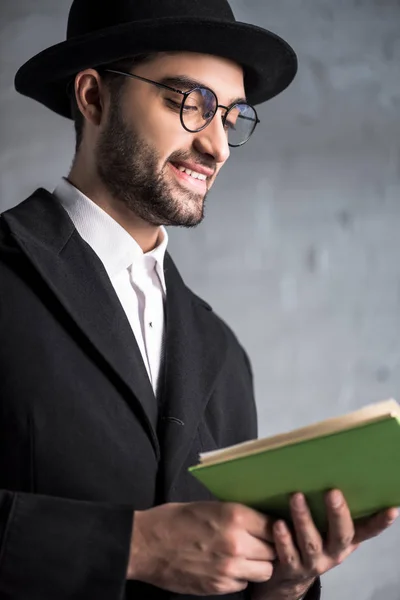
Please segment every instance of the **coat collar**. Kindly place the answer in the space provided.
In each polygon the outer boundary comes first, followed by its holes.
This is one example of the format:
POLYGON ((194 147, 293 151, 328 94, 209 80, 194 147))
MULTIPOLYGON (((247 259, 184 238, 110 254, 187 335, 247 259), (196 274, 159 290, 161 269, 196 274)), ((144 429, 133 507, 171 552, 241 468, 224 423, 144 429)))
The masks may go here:
POLYGON ((102 262, 111 280, 117 275, 129 267, 142 269, 145 256, 154 258, 156 270, 165 295, 166 289, 163 265, 168 242, 168 234, 164 227, 160 228, 158 244, 154 249, 144 254, 140 246, 126 230, 100 207, 65 178, 62 178, 53 193, 66 211, 80 235, 92 248, 102 262))
POLYGON ((160 442, 164 477, 164 491, 171 486, 190 449, 190 445, 227 355, 227 343, 224 330, 208 305, 199 300, 186 286, 168 253, 165 258, 164 269, 167 290, 165 355, 163 401, 159 411, 140 352, 128 321, 103 265, 91 248, 81 238, 67 214, 52 194, 40 188, 24 202, 3 214, 4 219, 19 246, 63 308, 77 334, 81 336, 81 343, 89 342, 90 351, 94 352, 142 422, 153 444, 156 454, 160 459, 160 442))
POLYGON ((136 413, 140 413, 158 456, 159 447, 155 431, 157 422, 157 403, 138 347, 128 321, 103 265, 91 248, 79 235, 68 215, 53 195, 40 188, 24 202, 3 214, 4 219, 19 246, 63 308, 70 323, 71 333, 81 337, 81 343, 100 360, 104 369, 120 388, 136 413))

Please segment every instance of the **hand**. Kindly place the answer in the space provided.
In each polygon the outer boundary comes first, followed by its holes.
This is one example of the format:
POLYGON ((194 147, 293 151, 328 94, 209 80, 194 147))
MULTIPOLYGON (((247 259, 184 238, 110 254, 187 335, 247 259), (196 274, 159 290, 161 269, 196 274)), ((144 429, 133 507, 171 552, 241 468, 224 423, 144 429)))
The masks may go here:
POLYGON ((271 577, 273 569, 272 561, 277 558, 273 546, 269 544, 273 539, 271 519, 251 509, 239 504, 214 502, 194 502, 166 504, 144 511, 135 512, 130 555, 127 574, 128 579, 136 579, 176 593, 199 595, 226 594, 244 590, 248 586, 248 582, 265 582, 271 577))
POLYGON ((305 594, 316 578, 340 564, 357 549, 361 543, 380 534, 392 524, 399 514, 396 508, 389 509, 369 518, 353 523, 349 509, 341 492, 337 490, 333 490, 326 495, 326 502, 328 521, 328 532, 326 542, 323 541, 313 521, 303 495, 295 494, 291 500, 291 511, 296 542, 284 521, 278 520, 273 526, 274 539, 278 560, 274 567, 273 575, 267 583, 255 586, 253 596, 254 600, 261 600, 265 598, 269 600, 295 600, 305 594))

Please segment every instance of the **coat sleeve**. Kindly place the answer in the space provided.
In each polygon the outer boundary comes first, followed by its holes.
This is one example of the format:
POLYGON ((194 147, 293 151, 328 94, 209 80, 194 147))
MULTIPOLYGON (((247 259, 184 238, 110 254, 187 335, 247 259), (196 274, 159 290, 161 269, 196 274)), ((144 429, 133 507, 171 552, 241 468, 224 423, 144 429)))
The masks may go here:
POLYGON ((312 586, 304 597, 304 600, 320 600, 321 596, 321 583, 319 578, 318 577, 312 586))
MULTIPOLYGON (((297 600, 320 600, 321 596, 321 588, 320 579, 318 578, 311 587, 308 591, 302 598, 298 598, 297 600)), ((246 600, 252 600, 253 596, 253 590, 252 585, 249 585, 242 597, 246 600)), ((268 597, 266 595, 265 600, 268 600, 268 597)))
POLYGON ((9 599, 44 600, 86 600, 91 597, 100 600, 122 600, 124 593, 133 517, 132 509, 103 504, 0 490, 0 597, 9 599))
POLYGON ((258 418, 255 398, 254 383, 254 377, 251 362, 249 357, 247 353, 243 347, 242 348, 243 356, 245 365, 245 369, 247 376, 247 384, 249 391, 249 403, 246 407, 248 414, 249 431, 247 435, 247 439, 250 440, 256 439, 258 436, 258 418))

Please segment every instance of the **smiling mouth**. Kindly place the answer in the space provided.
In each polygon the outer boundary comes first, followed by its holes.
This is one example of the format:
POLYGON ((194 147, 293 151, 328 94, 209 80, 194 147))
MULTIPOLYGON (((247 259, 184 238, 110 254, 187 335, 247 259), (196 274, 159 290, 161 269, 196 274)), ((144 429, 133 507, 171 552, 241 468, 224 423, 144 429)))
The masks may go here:
POLYGON ((202 181, 206 181, 207 180, 207 176, 203 174, 199 173, 194 170, 192 170, 181 165, 174 165, 178 170, 184 173, 185 173, 195 179, 198 179, 202 181))
POLYGON ((206 192, 208 188, 207 183, 208 177, 204 174, 202 174, 178 164, 169 163, 174 174, 180 183, 181 182, 185 183, 197 189, 206 192))

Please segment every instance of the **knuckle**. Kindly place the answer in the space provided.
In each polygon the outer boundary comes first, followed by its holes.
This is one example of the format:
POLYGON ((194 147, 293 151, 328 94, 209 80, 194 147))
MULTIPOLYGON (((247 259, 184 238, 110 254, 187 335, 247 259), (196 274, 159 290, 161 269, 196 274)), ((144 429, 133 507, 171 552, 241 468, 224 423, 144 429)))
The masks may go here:
POLYGON ((304 548, 306 553, 311 556, 315 556, 321 553, 322 549, 321 544, 316 541, 312 540, 307 540, 305 543, 304 548))
POLYGON ((227 534, 223 541, 223 545, 222 549, 225 554, 230 557, 238 557, 242 555, 242 545, 240 540, 237 535, 230 534, 232 535, 227 534))
POLYGON ((216 566, 217 580, 225 579, 226 578, 230 578, 234 579, 236 574, 236 564, 234 560, 230 558, 224 558, 219 560, 216 566))
POLYGON ((280 562, 286 566, 291 568, 295 567, 296 563, 296 558, 292 553, 288 553, 288 554, 283 555, 280 562))
POLYGON ((209 589, 209 593, 216 595, 225 595, 245 590, 248 586, 248 582, 234 581, 224 578, 213 578, 210 582, 209 589))
POLYGON ((210 583, 210 588, 211 593, 218 595, 222 595, 230 593, 231 590, 229 585, 227 581, 219 579, 212 579, 210 583))
POLYGON ((337 516, 345 516, 346 514, 346 506, 342 503, 338 505, 330 505, 330 510, 332 513, 333 514, 337 516))
POLYGON ((347 548, 351 544, 354 537, 354 534, 343 534, 338 536, 337 536, 335 541, 335 545, 341 549, 347 548))
POLYGON ((244 516, 243 512, 243 508, 240 504, 234 503, 228 503, 225 509, 227 518, 230 525, 235 526, 241 527, 243 524, 244 516))
POLYGON ((353 538, 349 536, 345 536, 347 537, 342 537, 339 541, 341 548, 347 548, 349 547, 351 543, 353 538))
POLYGON ((307 572, 307 576, 312 578, 316 578, 321 576, 324 572, 324 568, 319 562, 313 561, 308 561, 310 562, 306 562, 307 572))

